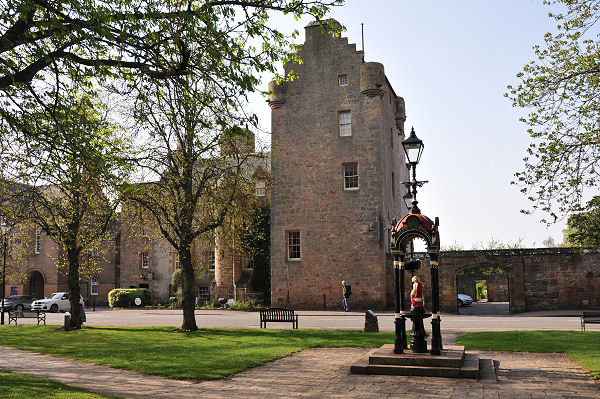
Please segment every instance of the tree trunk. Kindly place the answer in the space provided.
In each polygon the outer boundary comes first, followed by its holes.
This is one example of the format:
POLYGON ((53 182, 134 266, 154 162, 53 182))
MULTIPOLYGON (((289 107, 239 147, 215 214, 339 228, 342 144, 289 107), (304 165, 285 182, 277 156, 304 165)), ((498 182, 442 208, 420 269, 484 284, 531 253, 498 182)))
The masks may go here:
POLYGON ((183 283, 183 299, 182 303, 183 313, 183 322, 181 328, 182 331, 194 331, 198 330, 195 318, 195 307, 196 297, 194 287, 195 289, 195 275, 192 263, 191 250, 191 242, 181 245, 179 253, 182 271, 183 283))
POLYGON ((80 329, 82 325, 80 303, 80 295, 79 270, 79 253, 74 249, 67 249, 69 265, 68 268, 68 279, 67 281, 68 285, 69 299, 71 308, 70 311, 71 318, 70 319, 70 329, 80 329))

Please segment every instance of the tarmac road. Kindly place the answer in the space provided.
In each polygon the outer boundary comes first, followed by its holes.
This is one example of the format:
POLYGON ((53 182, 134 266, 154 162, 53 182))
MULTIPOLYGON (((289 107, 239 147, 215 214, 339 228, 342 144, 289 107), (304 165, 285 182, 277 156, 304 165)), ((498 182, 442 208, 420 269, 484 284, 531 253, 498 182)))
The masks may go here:
MULTIPOLYGON (((512 330, 580 330, 580 311, 549 311, 547 312, 533 312, 511 315, 459 315, 442 313, 441 320, 442 332, 449 333, 512 330)), ((111 310, 99 307, 95 312, 90 309, 86 309, 87 320, 85 326, 180 326, 182 321, 182 310, 137 309, 111 310)), ((299 315, 299 329, 340 329, 361 330, 364 326, 364 312, 320 311, 296 311, 299 315)), ((259 313, 223 310, 197 310, 195 314, 198 327, 245 328, 259 328, 259 313)), ((390 312, 377 312, 380 331, 394 331, 394 314, 390 312)), ((47 313, 47 324, 63 325, 64 321, 64 313, 47 313)), ((270 323, 268 328, 291 328, 291 323, 270 323)), ((36 324, 36 319, 19 319, 19 324, 36 324)), ((600 330, 600 325, 585 326, 590 330, 600 330)), ((426 330, 430 330, 430 323, 426 319, 425 326, 426 330)))

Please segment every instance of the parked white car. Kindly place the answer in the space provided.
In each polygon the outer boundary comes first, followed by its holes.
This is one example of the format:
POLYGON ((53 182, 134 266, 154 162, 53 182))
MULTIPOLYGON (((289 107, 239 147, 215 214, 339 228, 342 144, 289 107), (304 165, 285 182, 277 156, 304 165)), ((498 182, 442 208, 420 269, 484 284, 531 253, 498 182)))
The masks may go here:
POLYGON ((471 296, 464 294, 458 294, 457 303, 458 307, 466 306, 471 305, 473 301, 471 296))
MULTIPOLYGON (((66 292, 58 292, 50 295, 43 299, 32 302, 31 307, 32 310, 48 311, 54 313, 58 311, 65 312, 70 310, 69 294, 66 292)), ((80 296, 80 302, 79 302, 82 307, 84 306, 84 301, 82 296, 80 296)))

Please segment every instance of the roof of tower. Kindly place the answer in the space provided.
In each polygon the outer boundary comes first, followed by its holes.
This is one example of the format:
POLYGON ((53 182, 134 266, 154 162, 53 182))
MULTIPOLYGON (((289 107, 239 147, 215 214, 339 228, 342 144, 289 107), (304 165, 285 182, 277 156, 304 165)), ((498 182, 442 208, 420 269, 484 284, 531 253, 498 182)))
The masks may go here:
POLYGON ((330 19, 322 20, 316 20, 309 23, 306 27, 321 26, 325 25, 329 26, 334 29, 341 29, 342 25, 336 20, 332 18, 328 18, 330 19))

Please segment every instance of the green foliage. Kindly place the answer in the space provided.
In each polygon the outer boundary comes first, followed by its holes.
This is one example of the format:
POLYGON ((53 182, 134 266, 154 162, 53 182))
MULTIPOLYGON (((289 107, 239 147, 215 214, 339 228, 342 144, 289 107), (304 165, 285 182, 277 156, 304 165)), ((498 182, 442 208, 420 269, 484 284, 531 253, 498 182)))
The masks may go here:
POLYGON ((567 353, 569 357, 578 363, 595 378, 600 380, 600 332, 560 331, 506 331, 504 332, 482 332, 462 334, 457 338, 457 345, 465 346, 467 350, 507 351, 550 353, 554 352, 567 353))
POLYGON ((140 298, 142 302, 140 306, 145 306, 150 305, 151 299, 150 293, 149 289, 143 288, 136 288, 134 289, 114 289, 109 292, 108 295, 109 306, 112 308, 124 308, 128 307, 135 306, 135 298, 140 298))
POLYGON ((243 301, 237 301, 230 309, 234 310, 247 311, 256 311, 260 310, 263 306, 257 304, 255 300, 251 298, 248 299, 243 301))
POLYGON ((524 239, 520 237, 517 241, 513 242, 505 242, 495 238, 490 239, 486 244, 479 242, 473 244, 473 250, 486 250, 509 249, 520 249, 524 248, 523 240, 524 239))
POLYGON ((87 391, 83 389, 72 387, 56 381, 29 375, 14 373, 6 371, 0 371, 0 396, 7 399, 29 399, 33 398, 56 399, 108 399, 112 397, 87 391))
POLYGON ((246 253, 251 256, 254 264, 253 273, 250 280, 250 285, 252 290, 264 293, 264 304, 270 304, 270 205, 263 206, 256 206, 252 215, 250 223, 243 235, 242 240, 242 246, 246 253))
POLYGON ((458 273, 460 275, 464 275, 485 274, 503 274, 505 273, 501 268, 493 266, 478 266, 480 267, 475 267, 463 270, 458 273))
POLYGON ((483 283, 476 283, 476 300, 478 301, 482 299, 486 299, 487 297, 487 289, 485 284, 483 283))
POLYGON ((595 196, 592 200, 587 203, 586 210, 570 215, 567 222, 567 228, 564 232, 564 243, 569 246, 590 247, 600 247, 600 196, 595 196))
POLYGON ((441 251, 452 252, 464 251, 464 247, 460 242, 459 244, 456 240, 452 243, 447 245, 442 245, 440 249, 441 251))
POLYGON ((202 329, 187 333, 173 333, 173 327, 148 327, 132 328, 110 327, 90 327, 65 334, 57 331, 56 326, 19 325, 0 329, 0 341, 2 345, 30 351, 64 357, 147 374, 179 379, 205 380, 222 378, 251 367, 255 367, 304 349, 314 347, 377 347, 394 341, 393 333, 364 333, 360 331, 335 330, 219 329, 202 329))
POLYGON ((516 86, 508 86, 509 91, 506 95, 516 106, 528 109, 530 113, 521 120, 529 126, 528 132, 532 140, 527 153, 524 171, 516 173, 516 181, 512 183, 522 185, 521 191, 532 201, 532 210, 540 209, 550 215, 549 223, 567 213, 579 210, 584 191, 598 187, 600 148, 599 136, 600 102, 600 44, 597 23, 600 12, 600 0, 547 0, 543 2, 553 8, 565 11, 549 15, 558 22, 557 31, 544 36, 545 46, 534 46, 536 59, 525 65, 522 72, 517 75, 520 81, 516 86))

